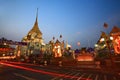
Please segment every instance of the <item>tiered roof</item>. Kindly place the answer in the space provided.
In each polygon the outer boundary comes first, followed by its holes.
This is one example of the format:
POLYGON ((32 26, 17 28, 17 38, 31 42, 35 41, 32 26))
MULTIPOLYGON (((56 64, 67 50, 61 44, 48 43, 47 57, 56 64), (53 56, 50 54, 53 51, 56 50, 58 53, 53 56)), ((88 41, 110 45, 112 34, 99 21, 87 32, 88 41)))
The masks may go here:
POLYGON ((112 35, 120 35, 120 28, 116 26, 115 25, 110 33, 112 35))
POLYGON ((37 17, 36 16, 36 20, 33 27, 29 32, 28 34, 35 32, 38 34, 42 35, 42 33, 39 28, 38 23, 37 17))

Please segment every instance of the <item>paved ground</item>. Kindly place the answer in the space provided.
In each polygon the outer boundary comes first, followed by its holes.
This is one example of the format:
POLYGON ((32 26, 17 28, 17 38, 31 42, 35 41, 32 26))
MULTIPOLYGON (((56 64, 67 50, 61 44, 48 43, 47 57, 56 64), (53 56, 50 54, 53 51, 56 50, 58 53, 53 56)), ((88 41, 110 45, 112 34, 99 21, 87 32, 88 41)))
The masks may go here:
POLYGON ((110 71, 106 69, 107 70, 102 69, 92 68, 82 68, 78 66, 74 66, 70 67, 68 66, 64 66, 58 67, 60 66, 46 65, 48 66, 40 65, 30 64, 14 62, 1 62, 0 67, 0 80, 120 80, 120 75, 112 70, 110 70, 110 71))

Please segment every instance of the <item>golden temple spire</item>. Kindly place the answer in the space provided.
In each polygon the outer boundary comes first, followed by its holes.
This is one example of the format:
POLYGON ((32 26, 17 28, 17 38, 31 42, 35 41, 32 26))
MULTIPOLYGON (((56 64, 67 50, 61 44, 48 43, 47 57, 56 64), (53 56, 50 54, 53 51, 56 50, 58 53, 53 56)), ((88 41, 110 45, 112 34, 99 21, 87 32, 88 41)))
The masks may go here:
POLYGON ((33 27, 29 32, 28 34, 30 34, 34 32, 36 32, 38 34, 42 35, 42 33, 39 28, 38 23, 38 9, 37 7, 36 19, 36 20, 33 27))
POLYGON ((120 28, 116 26, 114 26, 111 31, 110 33, 111 35, 118 34, 120 35, 120 28))
POLYGON ((38 19, 38 7, 37 9, 36 18, 36 23, 38 19))

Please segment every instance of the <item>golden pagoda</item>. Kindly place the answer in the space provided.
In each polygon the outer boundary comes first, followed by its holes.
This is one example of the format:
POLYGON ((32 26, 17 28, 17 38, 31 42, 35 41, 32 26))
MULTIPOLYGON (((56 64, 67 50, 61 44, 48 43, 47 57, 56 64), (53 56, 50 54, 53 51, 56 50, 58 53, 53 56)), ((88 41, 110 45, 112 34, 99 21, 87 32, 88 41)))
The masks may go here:
POLYGON ((36 20, 32 29, 28 32, 27 36, 26 36, 21 40, 24 42, 38 42, 42 44, 43 40, 42 37, 42 33, 39 28, 38 23, 38 10, 37 13, 36 20))
POLYGON ((42 33, 39 28, 38 23, 38 11, 37 9, 36 19, 34 24, 32 28, 24 38, 23 36, 22 42, 26 42, 27 44, 27 46, 22 46, 21 50, 21 54, 26 55, 35 54, 39 54, 41 49, 42 49, 43 44, 44 45, 42 37, 42 33))

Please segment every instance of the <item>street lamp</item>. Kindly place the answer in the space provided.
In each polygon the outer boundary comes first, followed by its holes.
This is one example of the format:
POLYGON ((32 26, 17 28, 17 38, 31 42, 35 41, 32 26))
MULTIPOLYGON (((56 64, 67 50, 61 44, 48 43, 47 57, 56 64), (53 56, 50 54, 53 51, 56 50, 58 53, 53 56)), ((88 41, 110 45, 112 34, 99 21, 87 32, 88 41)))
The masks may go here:
POLYGON ((98 47, 98 44, 93 45, 96 47, 98 47))
POLYGON ((110 40, 113 40, 113 38, 114 37, 110 36, 110 40))
POLYGON ((101 38, 100 41, 101 42, 105 42, 104 46, 108 46, 107 47, 109 51, 109 55, 111 56, 111 42, 113 39, 114 38, 105 34, 105 37, 101 38))
POLYGON ((105 39, 103 38, 101 38, 100 41, 101 42, 105 41, 105 39))

